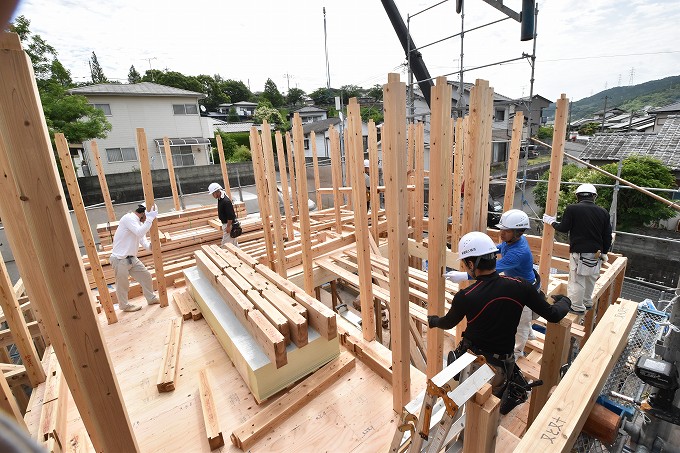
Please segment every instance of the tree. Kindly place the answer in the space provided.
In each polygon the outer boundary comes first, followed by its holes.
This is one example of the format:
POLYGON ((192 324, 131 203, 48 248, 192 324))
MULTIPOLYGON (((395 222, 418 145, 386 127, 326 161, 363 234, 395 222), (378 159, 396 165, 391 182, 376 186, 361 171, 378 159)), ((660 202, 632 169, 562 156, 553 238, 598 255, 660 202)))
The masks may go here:
MULTIPOLYGON (((627 189, 618 191, 617 206, 617 229, 629 231, 633 228, 643 226, 653 221, 672 218, 676 212, 663 204, 633 189, 627 189)), ((641 187, 674 188, 675 184, 675 178, 669 169, 658 160, 647 157, 633 155, 623 160, 621 177, 626 180, 641 187)), ((575 165, 568 165, 563 168, 562 181, 599 184, 614 184, 611 178, 596 171, 586 168, 579 168, 575 165)), ((561 185, 559 199, 558 212, 560 216, 568 204, 576 203, 575 189, 574 185, 561 185)), ((597 204, 608 210, 611 206, 613 195, 613 189, 606 187, 598 187, 597 204)), ((535 201, 538 206, 545 206, 547 183, 538 183, 534 190, 535 201)), ((602 165, 603 169, 613 174, 617 173, 617 163, 602 165)), ((547 180, 550 172, 546 172, 541 179, 547 180)), ((661 194, 665 199, 669 196, 661 194)))
POLYGON ((287 124, 284 120, 281 114, 278 110, 267 104, 268 101, 260 102, 254 112, 253 118, 259 125, 265 120, 271 124, 276 124, 280 128, 287 124))
POLYGON ((314 101, 314 104, 319 106, 330 105, 334 105, 335 96, 338 96, 339 94, 338 90, 331 88, 321 87, 309 94, 310 98, 314 101))
POLYGON ((270 101, 273 107, 279 107, 283 106, 284 102, 284 97, 279 91, 275 83, 269 78, 268 78, 264 86, 264 92, 262 93, 262 97, 270 101))
POLYGON ((381 124, 384 120, 384 116, 381 108, 373 106, 367 107, 361 107, 360 111, 361 113, 361 117, 363 121, 367 122, 371 119, 377 124, 381 124))
POLYGON ((128 76, 128 83, 133 84, 134 84, 142 82, 142 78, 140 73, 136 70, 136 69, 133 64, 130 68, 128 76))
POLYGON ((367 95, 377 101, 382 101, 383 99, 383 88, 380 84, 376 84, 367 91, 367 95))
POLYGON ((251 100, 253 96, 252 92, 249 89, 242 81, 237 81, 229 79, 223 83, 222 88, 223 92, 230 97, 232 103, 251 100))
POLYGON ((359 97, 363 95, 363 88, 355 85, 343 85, 340 89, 343 104, 346 105, 351 97, 359 97))
POLYGON ((95 84, 106 83, 110 83, 106 77, 94 51, 93 50, 90 62, 90 67, 92 83, 95 84))
POLYGON ((578 132, 581 135, 586 135, 591 136, 598 132, 601 127, 601 124, 596 122, 589 122, 579 127, 578 132))
POLYGON ((239 122, 240 120, 240 118, 238 114, 237 113, 236 108, 232 106, 233 107, 230 107, 228 114, 228 122, 239 122))
POLYGON ((30 21, 22 15, 17 17, 14 22, 9 25, 8 30, 18 34, 25 50, 31 60, 35 75, 38 80, 49 78, 51 74, 52 59, 56 58, 57 53, 55 48, 45 42, 40 35, 33 35, 30 31, 30 21))
POLYGON ((537 133, 537 138, 541 140, 552 139, 554 131, 554 130, 553 126, 540 126, 537 133))
POLYGON ((286 98, 286 103, 290 106, 295 106, 303 103, 306 93, 302 90, 298 88, 293 88, 288 91, 286 98))

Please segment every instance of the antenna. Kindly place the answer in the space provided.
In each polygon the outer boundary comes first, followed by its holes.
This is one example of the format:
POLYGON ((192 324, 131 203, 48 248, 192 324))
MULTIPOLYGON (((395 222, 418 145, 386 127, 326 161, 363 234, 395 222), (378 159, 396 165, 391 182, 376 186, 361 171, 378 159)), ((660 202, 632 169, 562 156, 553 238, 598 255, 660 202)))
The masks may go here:
POLYGON ((287 81, 288 93, 290 90, 290 79, 295 77, 292 75, 287 73, 282 76, 287 79, 287 81))
POLYGON ((154 75, 154 74, 152 71, 151 60, 155 60, 158 58, 154 57, 149 57, 151 58, 143 58, 143 60, 148 61, 149 67, 149 71, 151 72, 152 82, 155 82, 154 75))

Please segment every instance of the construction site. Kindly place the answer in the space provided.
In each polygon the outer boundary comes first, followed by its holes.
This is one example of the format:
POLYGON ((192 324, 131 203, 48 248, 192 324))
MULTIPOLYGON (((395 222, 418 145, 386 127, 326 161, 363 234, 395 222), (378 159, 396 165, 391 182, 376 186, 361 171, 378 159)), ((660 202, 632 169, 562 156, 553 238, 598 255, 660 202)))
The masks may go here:
MULTIPOLYGON (((447 365, 447 355, 463 338, 465 319, 451 330, 428 328, 428 316, 445 316, 456 294, 470 283, 446 281, 446 270, 462 270, 458 246, 464 234, 480 230, 500 244, 500 230, 488 227, 494 82, 477 79, 470 91, 469 114, 453 115, 452 88, 445 77, 432 78, 428 144, 423 123, 407 118, 407 82, 391 72, 383 82, 384 124, 368 123, 368 141, 363 143, 358 99, 349 99, 345 128, 329 127, 331 185, 323 187, 312 131, 313 160, 306 162, 302 120, 296 112, 290 132, 275 131, 267 122, 249 131, 258 211, 250 213, 242 196, 232 204, 243 231, 236 244, 221 245, 224 227, 213 199, 201 206, 181 205, 167 136, 163 145, 172 192, 172 208, 161 211, 149 230, 150 250, 139 250, 138 257, 151 273, 160 303, 147 305, 139 282, 130 282, 128 298, 142 310, 126 313, 118 304, 111 252, 119 222, 93 140, 107 222, 94 223, 85 206, 66 138, 57 132, 52 146, 31 64, 16 33, 1 33, 0 40, 0 215, 19 278, 13 279, 0 258, 0 340, 0 407, 10 421, 2 427, 1 451, 32 451, 11 435, 13 430, 31 439, 37 451, 60 452, 274 452, 565 452, 680 451, 677 361, 680 289, 663 305, 642 305, 621 296, 628 259, 612 251, 600 270, 592 296, 593 307, 584 314, 571 313, 556 323, 533 319, 533 335, 516 364, 526 381, 516 406, 506 412, 489 384, 495 373, 482 357, 468 352, 447 365), (366 158, 370 183, 364 184, 366 158)), ((544 228, 541 235, 526 235, 545 296, 568 294, 570 245, 555 240, 555 229, 544 228)), ((562 165, 569 159, 593 166, 565 154, 570 101, 564 93, 557 101, 545 214, 557 215, 562 165)), ((513 118, 502 212, 515 208, 525 116, 519 111, 513 118)), ((156 204, 145 129, 135 129, 145 206, 156 204)), ((607 172, 607 176, 679 211, 679 205, 607 172)), ((232 200, 234 193, 218 135, 222 188, 232 200)))

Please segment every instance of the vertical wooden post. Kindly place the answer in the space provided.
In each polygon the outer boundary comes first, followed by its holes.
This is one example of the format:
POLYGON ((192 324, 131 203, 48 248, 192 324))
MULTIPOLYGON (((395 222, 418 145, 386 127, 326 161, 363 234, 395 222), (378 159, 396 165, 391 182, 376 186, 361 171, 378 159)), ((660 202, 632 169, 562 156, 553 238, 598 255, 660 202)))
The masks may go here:
POLYGON ((506 212, 513 208, 516 182, 520 155, 520 148, 522 136, 524 116, 522 111, 517 111, 513 120, 512 135, 508 164, 506 186, 505 190, 503 211, 506 212))
POLYGON ((112 302, 110 296, 90 226, 80 190, 78 184, 76 175, 69 149, 65 136, 61 132, 55 135, 55 142, 60 159, 63 172, 69 194, 76 217, 79 228, 90 264, 91 270, 97 286, 100 296, 101 303, 107 318, 108 324, 117 323, 117 316, 112 302))
POLYGON ((482 103, 483 107, 480 117, 480 140, 480 148, 485 163, 481 166, 480 180, 481 186, 481 198, 479 218, 478 222, 479 226, 479 231, 486 232, 488 208, 489 188, 491 159, 493 147, 492 140, 493 104, 493 98, 494 92, 493 88, 489 86, 489 82, 484 80, 477 80, 476 83, 482 90, 482 103))
MULTIPOLYGON (((255 127, 251 127, 250 136, 250 145, 252 153, 258 201, 263 227, 264 238, 267 255, 268 267, 273 270, 276 270, 274 248, 271 227, 269 197, 265 172, 265 166, 263 160, 262 141, 255 127)), ((264 123, 262 129, 264 132, 264 123)))
MULTIPOLYGON (((419 185, 415 180, 415 125, 409 122, 407 130, 407 185, 419 185)), ((410 224, 411 228, 415 226, 415 194, 416 190, 412 191, 407 191, 408 203, 408 208, 410 224)), ((409 236, 413 237, 413 233, 409 236)), ((424 180, 422 183, 424 187, 424 180)))
MULTIPOLYGON (((280 131, 276 131, 275 135, 277 154, 281 184, 282 197, 284 206, 286 229, 286 237, 288 241, 294 240, 293 218, 291 206, 289 187, 286 167, 284 146, 283 145, 282 135, 280 131)), ((278 195, 277 198, 277 204, 278 202, 278 195)))
POLYGON ((348 106, 348 136, 349 140, 346 144, 346 155, 353 157, 349 160, 353 165, 347 168, 357 183, 362 182, 361 186, 356 186, 352 192, 354 211, 355 231, 361 310, 363 338, 368 341, 374 340, 376 336, 376 326, 381 320, 376 321, 373 296, 368 222, 363 159, 363 147, 360 109, 356 98, 350 98, 348 106))
POLYGON ((339 189, 342 185, 342 166, 340 150, 339 132, 331 125, 329 128, 332 178, 335 218, 336 219, 335 228, 338 234, 342 233, 341 210, 342 198, 339 189))
POLYGON ((313 168, 315 183, 315 189, 317 209, 319 211, 323 209, 322 204, 322 199, 320 191, 320 180, 319 171, 317 150, 316 145, 316 138, 315 133, 313 130, 310 135, 310 139, 312 150, 313 168))
MULTIPOLYGON (((451 189, 451 178, 452 140, 450 126, 451 98, 451 88, 445 77, 438 77, 432 93, 432 106, 430 144, 430 156, 428 246, 428 315, 444 316, 445 283, 444 277, 448 214, 452 210, 449 204, 451 189)), ((430 379, 443 369, 443 331, 439 329, 427 329, 427 375, 430 379)))
MULTIPOLYGON (((345 161, 345 173, 346 187, 350 187, 357 188, 361 186, 355 184, 352 170, 352 162, 354 158, 353 154, 348 151, 348 144, 350 140, 349 135, 349 127, 345 127, 343 133, 344 137, 345 161)), ((345 197, 345 201, 349 210, 353 209, 352 197, 351 195, 347 196, 346 192, 343 192, 343 197, 345 197)), ((363 181, 359 183, 360 185, 363 181)))
POLYGON ((410 399, 410 357, 409 316, 408 243, 406 184, 406 124, 405 111, 406 113, 405 84, 399 81, 399 74, 389 73, 388 82, 383 88, 385 120, 382 138, 384 167, 386 214, 388 227, 389 277, 391 301, 390 308, 390 319, 392 348, 393 408, 399 414, 410 399))
MULTIPOLYGON (((45 324, 82 419, 97 451, 139 451, 109 356, 93 307, 93 302, 65 202, 65 196, 61 186, 29 58, 22 50, 18 36, 12 33, 2 33, 0 37, 0 172, 3 176, 0 180, 0 214, 15 257, 36 270, 30 277, 44 280, 48 298, 41 301, 44 305, 45 324), (16 244, 17 239, 27 239, 34 245, 33 254, 28 246, 16 244), (17 234, 17 230, 23 230, 24 234, 17 234)), ((29 272, 22 273, 30 295, 29 272)))
MULTIPOLYGON (((19 352, 29 380, 34 388, 39 384, 45 381, 46 376, 31 336, 29 332, 21 309, 9 277, 2 255, 0 253, 0 307, 4 314, 14 342, 19 352)), ((6 351, 5 347, 1 348, 6 351)))
POLYGON ((173 200, 175 211, 181 211, 181 205, 179 199, 174 169, 174 166, 169 139, 168 137, 163 137, 164 152, 166 160, 168 172, 173 200))
MULTIPOLYGON (((568 113, 569 105, 569 101, 564 93, 557 101, 556 115, 555 118, 552 150, 546 202, 545 213, 553 216, 557 216, 557 211, 560 188, 561 176, 564 157, 564 150, 568 113)), ((554 228, 550 227, 545 227, 543 231, 540 254, 539 271, 543 291, 547 293, 555 232, 554 228)))
POLYGON ((457 252, 458 243, 461 236, 461 225, 460 221, 461 217, 460 213, 461 205, 461 191, 463 170, 464 152, 463 148, 464 140, 464 130, 463 126, 464 120, 458 117, 455 124, 455 136, 454 159, 453 164, 454 168, 453 179, 453 192, 452 215, 451 250, 457 252))
POLYGON ((302 125, 299 113, 295 113, 293 120, 293 134, 296 168, 298 177, 297 180, 297 190, 300 196, 299 203, 299 219, 302 249, 302 259, 304 278, 304 289, 307 294, 313 297, 314 293, 311 244, 310 242, 311 232, 309 213, 306 170, 305 167, 305 157, 303 141, 303 132, 302 125))
POLYGON ((421 121, 415 124, 415 133, 414 137, 415 145, 415 175, 414 179, 415 189, 415 206, 414 210, 415 214, 414 231, 415 241, 422 242, 423 238, 424 220, 424 143, 424 125, 421 121))
POLYGON ((274 240, 276 245, 276 257, 275 268, 276 272, 284 278, 288 278, 285 266, 285 253, 281 228, 281 218, 278 197, 276 187, 276 178, 270 127, 267 121, 263 121, 262 128, 262 138, 263 168, 266 175, 265 182, 266 180, 267 199, 270 203, 270 209, 269 209, 273 224, 271 230, 274 236, 274 240))
POLYGON ((113 207, 104 170, 102 164, 97 142, 93 139, 90 143, 91 149, 97 169, 97 174, 106 208, 109 221, 112 222, 117 220, 113 207))
MULTIPOLYGON (((0 412, 4 411, 9 416, 13 418, 17 425, 23 429, 28 434, 30 434, 27 427, 19 407, 10 387, 4 374, 5 373, 0 372, 0 412)), ((40 362, 37 363, 41 368, 40 362)))
POLYGON ((373 120, 369 120, 368 129, 369 170, 370 184, 371 228, 373 237, 377 244, 378 241, 378 223, 380 207, 380 196, 378 192, 379 178, 379 173, 377 141, 377 129, 373 120))
MULTIPOLYGON (((143 188, 147 209, 151 209, 155 202, 150 164, 147 145, 146 135, 143 128, 136 128, 136 134, 143 188)), ((164 276, 164 267, 162 255, 161 245, 159 237, 158 221, 157 220, 152 223, 150 231, 151 244, 159 299, 161 308, 168 306, 167 285, 164 276)))
POLYGON ((230 186, 227 168, 226 162, 226 158, 223 147, 222 138, 220 134, 216 134, 215 136, 220 162, 220 166, 223 179, 223 186, 226 193, 230 200, 233 200, 230 186))
POLYGON ((466 402, 465 438, 463 445, 463 453, 494 453, 496 450, 496 441, 500 415, 500 399, 494 396, 491 392, 491 388, 490 384, 486 384, 483 388, 475 394, 475 396, 466 402))
POLYGON ((296 173, 294 163, 294 154, 295 152, 292 144, 290 131, 285 133, 288 162, 288 166, 290 177, 291 191, 293 207, 293 216, 295 217, 299 216, 298 198, 297 193, 296 173))

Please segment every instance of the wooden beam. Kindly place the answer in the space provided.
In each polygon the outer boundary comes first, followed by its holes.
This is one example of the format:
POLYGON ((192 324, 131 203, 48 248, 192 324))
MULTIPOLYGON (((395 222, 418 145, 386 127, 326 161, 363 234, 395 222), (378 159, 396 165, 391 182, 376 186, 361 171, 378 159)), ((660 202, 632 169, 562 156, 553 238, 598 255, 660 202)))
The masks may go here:
POLYGON ((287 131, 285 134, 288 164, 288 169, 290 176, 291 193, 293 208, 293 217, 299 216, 299 211, 297 191, 296 172, 294 164, 294 157, 295 151, 293 147, 291 137, 291 133, 287 131))
POLYGON ((109 295, 108 289, 89 222, 71 158, 68 144, 63 133, 56 133, 54 138, 61 164, 62 169, 73 208, 76 215, 77 222, 90 264, 93 275, 100 295, 101 303, 107 318, 108 324, 112 324, 118 321, 113 304, 109 295))
POLYGON ((184 320, 188 320, 192 319, 192 315, 191 308, 187 302, 187 291, 177 291, 173 294, 173 298, 178 309, 181 315, 184 320))
POLYGON ((157 380, 157 390, 161 393, 173 391, 175 388, 175 382, 177 377, 180 345, 181 341, 183 322, 183 317, 177 317, 170 320, 168 332, 165 339, 165 351, 161 363, 157 380))
MULTIPOLYGON (((446 266, 445 253, 447 249, 447 235, 448 213, 452 211, 450 205, 451 181, 452 137, 450 127, 451 97, 451 88, 445 77, 438 77, 433 91, 430 142, 430 174, 429 197, 428 246, 428 315, 444 316, 445 281, 443 274, 446 266)), ((430 379, 442 370, 443 360, 443 329, 427 329, 427 375, 430 379)))
MULTIPOLYGON (((153 186, 147 144, 146 135, 143 128, 137 128, 136 132, 142 181, 146 206, 149 210, 155 203, 153 186)), ((149 229, 156 278, 158 285, 158 294, 160 301, 160 307, 164 307, 168 306, 167 286, 164 276, 164 267, 159 236, 158 222, 157 220, 152 223, 150 230, 149 229)))
MULTIPOLYGON (((266 172, 263 153, 263 141, 257 131, 257 128, 253 126, 250 131, 250 149, 252 150, 253 168, 255 175, 255 179, 258 198, 258 204, 263 225, 269 225, 270 219, 270 196, 265 173, 266 172)), ((264 240, 267 253, 267 261, 270 268, 275 270, 275 261, 277 261, 275 254, 271 228, 263 228, 264 240)), ((270 140, 270 136, 264 138, 270 140)), ((279 197, 276 197, 277 202, 279 197)))
POLYGON ((299 195, 299 210, 300 232, 303 246, 302 255, 302 262, 304 273, 304 289, 310 297, 314 295, 314 289, 312 273, 312 259, 311 244, 309 243, 310 235, 310 225, 308 199, 307 181, 304 149, 303 144, 304 137, 300 115, 296 112, 293 119, 293 130, 294 149, 296 157, 295 162, 297 169, 297 191, 299 195))
POLYGON ((524 116, 522 111, 517 111, 516 110, 512 128, 512 135, 508 163, 506 185, 505 190, 503 211, 506 212, 513 208, 516 182, 520 155, 520 149, 524 120, 524 116))
POLYGON ((385 119, 382 141, 384 168, 386 214, 388 226, 388 239, 391 299, 390 318, 392 349, 392 363, 393 411, 400 412, 405 404, 410 401, 410 357, 408 316, 409 310, 408 273, 408 262, 407 243, 408 237, 406 187, 406 163, 404 158, 406 154, 406 113, 405 84, 399 80, 399 74, 389 73, 387 84, 383 86, 385 119))
POLYGON ((9 329, 12 333, 13 340, 19 352, 29 380, 33 388, 45 381, 46 376, 30 333, 26 324, 25 317, 17 299, 3 259, 2 254, 0 254, 0 305, 9 329))
MULTIPOLYGON (((286 237, 288 241, 294 240, 293 217, 291 206, 290 194, 285 159, 285 154, 281 132, 277 130, 275 133, 276 149, 280 175, 281 187, 284 209, 286 228, 286 237)), ((278 202, 278 196, 276 198, 278 202)))
POLYGON ((203 418, 204 423, 209 446, 212 451, 225 445, 225 444, 219 421, 217 408, 212 393, 212 387, 210 383, 209 370, 205 368, 200 370, 199 375, 199 392, 203 418))
MULTIPOLYGON (((463 165, 464 161, 464 153, 463 149, 464 137, 463 118, 457 118, 455 125, 455 135, 453 167, 453 183, 452 220, 451 243, 451 251, 457 252, 458 243, 461 236, 461 227, 460 223, 461 215, 461 188, 464 169, 463 165)), ((451 267, 455 269, 459 269, 459 265, 457 262, 456 265, 451 267)))
POLYGON ((218 150, 220 165, 223 181, 223 186, 226 193, 230 200, 232 199, 232 195, 230 185, 228 173, 226 162, 226 157, 224 153, 222 138, 220 134, 216 132, 215 138, 218 150))
POLYGON ((325 365, 281 397, 273 404, 269 405, 249 420, 235 428, 231 436, 232 443, 237 447, 245 451, 249 450, 262 436, 274 430, 276 426, 296 412, 334 383, 338 379, 353 368, 355 364, 355 358, 348 352, 342 352, 339 357, 325 365))
POLYGON ((378 225, 378 221, 380 209, 380 196, 377 190, 379 183, 379 160, 377 140, 377 129, 374 120, 370 119, 368 123, 368 141, 369 163, 370 190, 371 208, 371 232, 375 241, 377 241, 379 236, 378 225))
POLYGON ((320 180, 319 171, 317 150, 316 145, 316 138, 315 133, 313 130, 310 134, 310 138, 312 153, 312 158, 313 168, 315 187, 315 191, 317 210, 322 210, 322 199, 320 190, 320 180))
POLYGON ((2 411, 14 420, 18 426, 28 433, 28 429, 25 422, 20 409, 10 387, 4 374, 5 373, 0 372, 0 411, 2 411))
MULTIPOLYGON (((425 179, 424 172, 425 159, 424 150, 424 125, 421 121, 415 124, 415 134, 414 138, 415 144, 415 175, 414 180, 416 186, 414 208, 415 213, 414 232, 414 238, 416 242, 422 242, 424 225, 423 219, 424 215, 424 183, 425 179)), ((430 178, 430 188, 432 183, 430 178)))
POLYGON ((584 347, 571 365, 565 376, 522 439, 515 451, 520 452, 570 452, 607 379, 627 343, 628 335, 636 319, 637 304, 631 301, 623 300, 620 304, 612 305, 606 313, 591 336, 591 340, 584 347))
POLYGON ((283 237, 283 233, 281 229, 281 218, 276 180, 276 175, 271 137, 271 131, 269 125, 265 119, 262 125, 262 148, 265 178, 266 183, 267 199, 270 202, 269 211, 273 224, 271 231, 273 235, 276 248, 276 255, 275 269, 282 277, 286 278, 287 274, 283 258, 285 254, 283 237))
MULTIPOLYGON (((46 310, 51 304, 52 314, 45 324, 81 416, 95 446, 100 451, 139 451, 118 384, 93 307, 94 303, 84 271, 57 170, 29 57, 20 49, 20 42, 17 34, 3 33, 0 37, 0 170, 4 177, 0 179, 0 214, 15 257, 36 269, 33 278, 41 279, 46 283, 47 297, 40 302, 46 310), (34 245, 34 254, 26 254, 27 248, 16 243, 20 236, 34 245), (28 234, 16 236, 16 230, 25 230, 28 234)), ((29 272, 22 272, 33 304, 38 300, 30 294, 29 272)))
POLYGON ((97 142, 95 140, 91 140, 90 147, 94 158, 101 190, 106 208, 108 219, 112 222, 117 220, 110 195, 107 182, 100 155, 97 142))
POLYGON ((163 139, 164 150, 170 183, 174 206, 175 211, 181 211, 181 207, 178 194, 177 186, 174 169, 174 165, 169 139, 166 135, 163 139))
POLYGON ((332 177, 335 222, 335 229, 338 234, 342 233, 341 212, 342 198, 339 189, 342 185, 342 162, 341 158, 339 134, 337 130, 332 126, 330 126, 328 131, 330 139, 331 167, 332 177))

